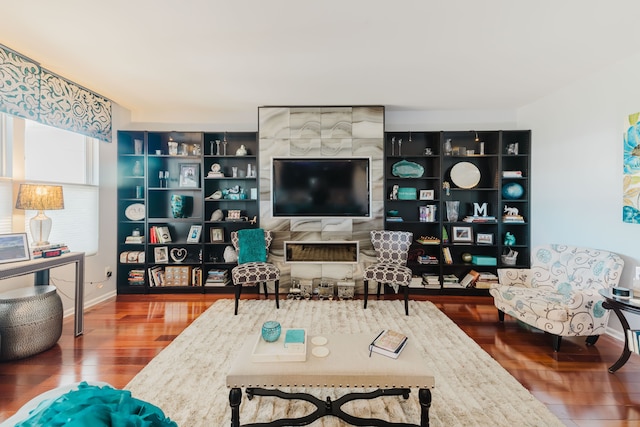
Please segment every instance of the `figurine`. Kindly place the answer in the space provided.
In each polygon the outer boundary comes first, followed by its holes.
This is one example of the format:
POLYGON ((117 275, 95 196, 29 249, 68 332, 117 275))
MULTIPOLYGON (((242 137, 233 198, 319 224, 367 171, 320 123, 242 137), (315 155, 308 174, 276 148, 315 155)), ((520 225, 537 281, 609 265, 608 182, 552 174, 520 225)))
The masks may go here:
POLYGON ((236 156, 243 156, 247 155, 247 150, 245 146, 246 145, 241 145, 240 148, 238 148, 236 152, 236 156))
POLYGON ((515 207, 511 207, 505 206, 504 209, 504 213, 509 216, 518 216, 519 212, 519 210, 515 207))
POLYGON ((506 232, 504 240, 504 245, 509 246, 515 245, 516 244, 516 240, 514 235, 510 232, 506 232))

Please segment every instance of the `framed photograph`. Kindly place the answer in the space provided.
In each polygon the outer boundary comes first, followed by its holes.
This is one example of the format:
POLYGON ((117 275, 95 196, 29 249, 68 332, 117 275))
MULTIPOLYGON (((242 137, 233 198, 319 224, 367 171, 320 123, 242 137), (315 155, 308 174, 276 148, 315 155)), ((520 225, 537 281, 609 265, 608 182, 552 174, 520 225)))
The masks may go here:
POLYGON ((192 225, 190 228, 189 234, 187 238, 187 242, 190 243, 197 243, 200 241, 200 237, 202 229, 202 225, 192 225))
POLYGON ((27 234, 25 233, 12 233, 10 234, 0 234, 0 264, 5 263, 30 260, 30 253, 28 245, 27 234))
POLYGON ((224 240, 224 229, 222 228, 211 228, 210 231, 210 241, 213 242, 223 242, 224 240))
POLYGON ((180 164, 179 187, 186 188, 200 188, 200 165, 196 163, 184 163, 180 164))
POLYGON ((489 245, 493 244, 493 234, 491 233, 477 233, 476 236, 476 243, 479 244, 485 244, 489 245))
POLYGON ((452 229, 452 242, 457 243, 473 243, 473 236, 472 227, 462 226, 453 226, 452 229))
POLYGON ((422 200, 434 200, 435 195, 434 194, 434 190, 420 190, 419 195, 419 199, 422 200))
POLYGON ((168 247, 164 246, 165 247, 155 247, 154 250, 154 262, 157 263, 168 263, 169 260, 168 255, 168 247))

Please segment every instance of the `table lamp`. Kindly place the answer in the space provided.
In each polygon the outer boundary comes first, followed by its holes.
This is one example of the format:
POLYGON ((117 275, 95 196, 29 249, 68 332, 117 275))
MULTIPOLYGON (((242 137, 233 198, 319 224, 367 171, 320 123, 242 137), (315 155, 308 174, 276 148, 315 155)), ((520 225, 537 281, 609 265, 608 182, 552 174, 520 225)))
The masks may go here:
POLYGON ((20 184, 18 195, 16 202, 16 209, 33 210, 39 211, 34 217, 30 219, 30 230, 34 246, 43 246, 49 244, 48 239, 52 226, 52 220, 44 214, 44 210, 57 210, 64 209, 64 203, 62 186, 52 185, 28 184, 20 184))

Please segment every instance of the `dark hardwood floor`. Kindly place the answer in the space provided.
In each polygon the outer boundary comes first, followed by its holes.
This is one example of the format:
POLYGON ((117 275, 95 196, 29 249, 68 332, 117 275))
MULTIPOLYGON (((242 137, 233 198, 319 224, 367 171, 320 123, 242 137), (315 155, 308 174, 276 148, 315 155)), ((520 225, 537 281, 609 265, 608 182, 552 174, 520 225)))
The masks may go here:
MULTIPOLYGON (((622 344, 607 336, 602 336, 594 347, 586 347, 583 339, 564 339, 560 354, 552 351, 550 338, 541 333, 528 331, 507 315, 504 325, 497 322, 497 314, 490 297, 411 296, 415 299, 427 299, 433 302, 528 389, 568 426, 593 427, 640 426, 640 356, 633 355, 628 363, 613 375, 606 370, 620 355, 622 344)), ((73 317, 65 318, 63 335, 55 347, 38 355, 18 361, 0 363, 0 421, 4 421, 34 396, 58 386, 82 380, 106 382, 117 388, 122 388, 155 356, 216 300, 224 295, 175 295, 158 295, 118 296, 87 310, 85 316, 85 334, 79 338, 73 338, 73 317)))

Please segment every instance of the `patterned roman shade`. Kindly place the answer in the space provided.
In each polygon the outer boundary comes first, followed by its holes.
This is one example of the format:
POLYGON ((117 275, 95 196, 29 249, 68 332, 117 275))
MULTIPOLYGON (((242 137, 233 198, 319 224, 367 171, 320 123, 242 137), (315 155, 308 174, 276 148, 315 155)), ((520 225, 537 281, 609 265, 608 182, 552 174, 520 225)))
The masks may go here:
POLYGON ((111 101, 97 94, 43 68, 36 62, 0 44, 0 111, 92 137, 108 142, 112 142, 112 108, 111 101))

